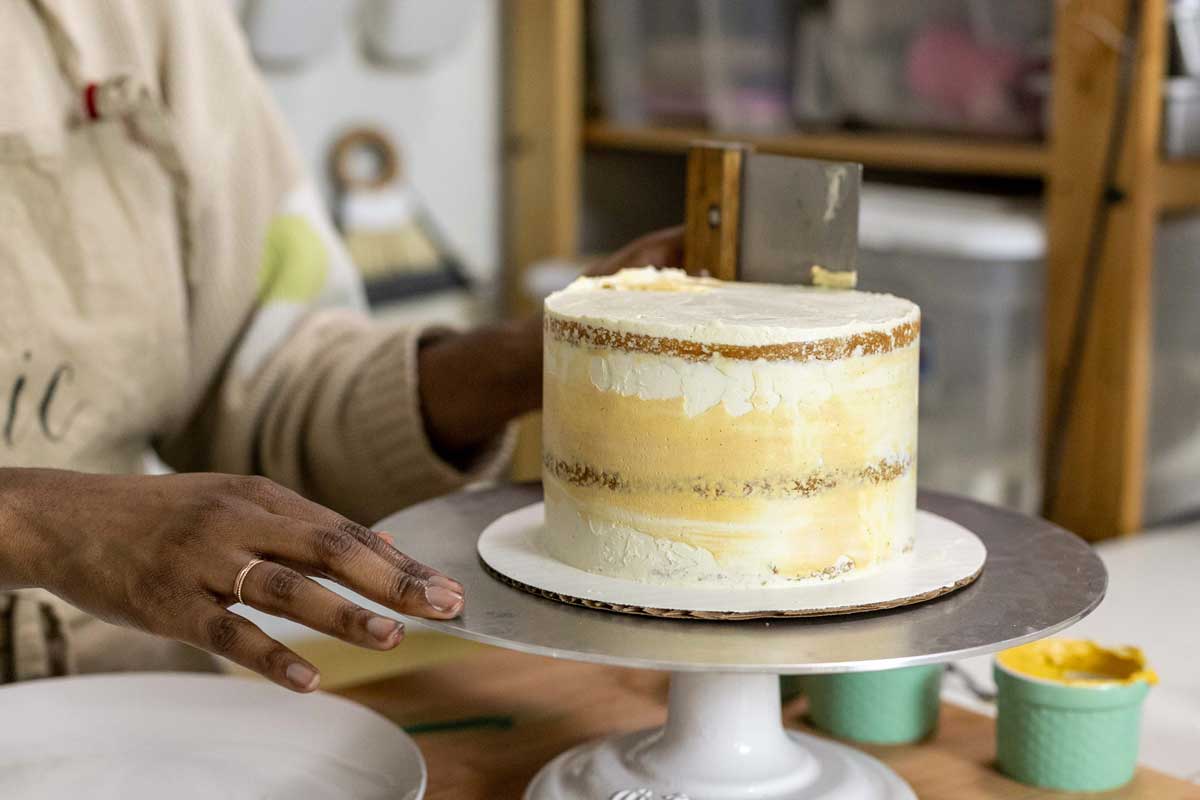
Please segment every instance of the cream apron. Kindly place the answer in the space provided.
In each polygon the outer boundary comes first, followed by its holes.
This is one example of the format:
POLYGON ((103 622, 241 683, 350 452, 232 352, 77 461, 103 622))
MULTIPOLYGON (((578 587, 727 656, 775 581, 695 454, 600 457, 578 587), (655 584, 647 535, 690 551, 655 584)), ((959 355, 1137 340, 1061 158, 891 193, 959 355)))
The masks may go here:
MULTIPOLYGON (((48 466, 95 472, 138 472, 151 443, 179 469, 263 474, 359 521, 370 522, 400 507, 499 473, 511 446, 511 432, 480 452, 465 471, 441 459, 429 442, 419 404, 417 350, 428 329, 374 326, 365 314, 360 277, 338 240, 226 4, 215 0, 0 0, 0 311, 0 466, 48 466)), ((42 592, 18 592, 0 599, 0 681, 80 670, 189 668, 208 661, 185 647, 95 622, 42 592)))
MULTIPOLYGON (((0 55, 0 74, 21 76, 0 126, 0 465, 139 472, 152 435, 166 425, 186 386, 187 298, 177 212, 178 181, 171 177, 171 147, 153 121, 158 110, 149 94, 120 75, 81 78, 72 45, 50 10, 34 4, 6 2, 3 14, 40 14, 46 44, 0 55), (37 319, 36 326, 16 326, 12 319, 37 319)), ((132 669, 212 669, 212 658, 188 647, 100 622, 39 589, 0 594, 0 682, 67 673, 132 669)))

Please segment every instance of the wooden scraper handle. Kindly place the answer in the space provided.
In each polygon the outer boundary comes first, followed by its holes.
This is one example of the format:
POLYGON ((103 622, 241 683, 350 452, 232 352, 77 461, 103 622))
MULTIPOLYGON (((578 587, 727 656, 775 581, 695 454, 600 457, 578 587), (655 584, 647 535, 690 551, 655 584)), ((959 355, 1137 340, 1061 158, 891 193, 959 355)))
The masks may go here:
POLYGON ((738 256, 740 243, 742 175, 746 155, 751 152, 751 146, 739 143, 696 142, 688 151, 684 251, 685 268, 689 274, 698 275, 706 271, 713 277, 723 280, 736 280, 738 276, 738 256))

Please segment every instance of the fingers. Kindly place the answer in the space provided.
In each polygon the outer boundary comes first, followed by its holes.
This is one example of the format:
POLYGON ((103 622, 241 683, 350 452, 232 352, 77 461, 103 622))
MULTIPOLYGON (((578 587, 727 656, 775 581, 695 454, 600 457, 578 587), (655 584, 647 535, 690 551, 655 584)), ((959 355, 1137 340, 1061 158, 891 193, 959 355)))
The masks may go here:
MULTIPOLYGON (((325 556, 335 556, 338 549, 350 547, 337 532, 348 533, 361 544, 398 567, 417 571, 423 579, 442 574, 412 560, 395 549, 393 537, 389 534, 374 531, 347 518, 286 488, 260 477, 242 477, 242 492, 258 506, 276 515, 315 525, 325 530, 323 541, 319 542, 313 560, 297 561, 309 568, 319 567, 325 556)), ((463 587, 458 581, 441 575, 460 595, 463 587)))
POLYGON ((641 257, 647 259, 646 263, 662 267, 683 267, 684 231, 683 226, 676 226, 651 233, 633 244, 642 246, 641 257))
POLYGON ((434 619, 451 619, 461 612, 464 601, 462 585, 387 545, 368 529, 345 520, 334 527, 310 524, 271 514, 271 522, 258 526, 255 532, 255 546, 275 559, 287 562, 305 571, 324 575, 365 596, 403 614, 434 619))
POLYGON ((395 647, 403 637, 404 629, 400 623, 377 615, 339 596, 287 566, 265 561, 250 571, 243 585, 242 598, 248 605, 271 614, 283 617, 349 643, 373 649, 385 650, 395 647))
POLYGON ((645 235, 627 245, 611 256, 602 260, 587 270, 585 274, 595 276, 610 274, 624 268, 651 266, 683 268, 684 264, 684 226, 676 226, 645 235))
POLYGON ((257 673, 288 689, 300 692, 310 692, 318 687, 319 673, 316 668, 283 645, 268 636, 251 622, 215 604, 205 603, 197 608, 195 630, 185 641, 229 660, 257 673))
POLYGON ((403 554, 382 539, 373 531, 268 480, 253 477, 242 479, 239 487, 244 497, 267 511, 270 522, 260 525, 257 519, 253 531, 246 531, 244 544, 249 552, 256 552, 309 573, 324 575, 369 598, 401 613, 432 619, 446 619, 458 616, 463 606, 463 588, 460 583, 403 554))

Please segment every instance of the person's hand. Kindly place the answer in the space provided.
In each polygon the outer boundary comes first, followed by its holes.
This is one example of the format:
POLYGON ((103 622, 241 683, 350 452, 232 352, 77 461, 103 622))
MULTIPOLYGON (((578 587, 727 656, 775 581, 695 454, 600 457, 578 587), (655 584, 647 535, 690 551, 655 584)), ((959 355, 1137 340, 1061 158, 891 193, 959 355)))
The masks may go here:
MULTIPOLYGON (((419 393, 427 433, 436 452, 452 463, 464 462, 483 444, 499 434, 512 419, 540 407, 542 394, 542 324, 540 313, 532 318, 485 326, 466 333, 441 336, 420 348, 418 359, 419 393)), ((683 259, 683 227, 676 227, 647 234, 591 266, 585 274, 595 276, 610 274, 623 268, 648 266, 681 267, 683 259)))
POLYGON ((643 236, 626 245, 616 252, 591 264, 584 274, 593 277, 611 274, 625 268, 635 268, 649 266, 683 268, 684 232, 683 225, 659 230, 643 236))
POLYGON ((0 535, 28 542, 22 560, 32 565, 33 581, 0 574, 0 583, 40 585, 76 606, 103 619, 192 644, 233 661, 293 690, 312 691, 319 681, 317 669, 244 618, 226 609, 236 602, 234 581, 252 559, 264 559, 246 574, 241 594, 246 604, 357 645, 378 650, 392 649, 403 638, 403 626, 340 597, 306 576, 324 576, 403 614, 436 619, 453 618, 464 606, 462 585, 403 555, 382 536, 263 478, 215 474, 185 474, 166 476, 108 476, 50 470, 0 469, 4 506, 0 535))

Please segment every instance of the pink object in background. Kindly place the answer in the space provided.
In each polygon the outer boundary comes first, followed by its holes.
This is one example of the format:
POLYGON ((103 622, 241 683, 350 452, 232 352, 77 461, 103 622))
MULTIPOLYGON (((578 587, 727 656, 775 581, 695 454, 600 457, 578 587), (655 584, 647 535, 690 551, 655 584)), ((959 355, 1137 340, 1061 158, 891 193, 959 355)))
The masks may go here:
POLYGON ((992 130, 1026 130, 1031 122, 1019 103, 1020 80, 1029 66, 1018 51, 1013 48, 979 42, 965 27, 935 24, 918 33, 910 45, 906 67, 907 82, 914 96, 930 106, 935 112, 955 118, 970 127, 992 130))

